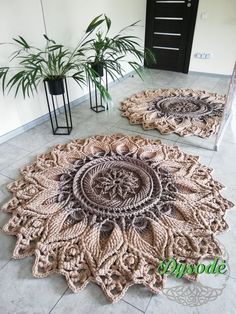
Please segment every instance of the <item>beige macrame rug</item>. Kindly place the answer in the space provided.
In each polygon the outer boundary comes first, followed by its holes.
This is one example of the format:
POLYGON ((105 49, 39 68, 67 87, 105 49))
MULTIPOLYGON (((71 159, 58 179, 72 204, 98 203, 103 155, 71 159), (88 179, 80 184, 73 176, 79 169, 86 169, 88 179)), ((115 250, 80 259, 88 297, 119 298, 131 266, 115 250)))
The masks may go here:
POLYGON ((223 186, 211 177, 212 170, 200 164, 197 157, 185 154, 177 147, 166 146, 157 140, 151 140, 138 136, 130 137, 120 134, 110 136, 96 136, 85 139, 75 140, 67 144, 55 146, 49 153, 39 156, 35 162, 21 171, 22 178, 8 186, 13 195, 12 199, 1 208, 13 215, 4 227, 5 232, 18 238, 12 257, 18 259, 35 254, 33 273, 35 277, 46 277, 52 273, 57 272, 65 276, 69 286, 75 292, 79 292, 91 281, 97 283, 102 289, 109 300, 116 301, 123 297, 128 287, 134 284, 142 284, 156 294, 163 288, 163 277, 156 272, 157 264, 166 258, 174 257, 181 261, 194 263, 203 258, 211 258, 222 255, 214 234, 226 230, 228 226, 224 218, 225 211, 234 205, 220 195, 223 186))
POLYGON ((156 129, 162 134, 168 134, 175 133, 181 136, 186 136, 195 135, 204 138, 208 137, 217 132, 222 118, 226 97, 215 93, 209 93, 205 91, 201 91, 189 89, 160 89, 142 92, 131 97, 121 104, 122 115, 128 118, 131 124, 141 124, 145 130, 156 129))

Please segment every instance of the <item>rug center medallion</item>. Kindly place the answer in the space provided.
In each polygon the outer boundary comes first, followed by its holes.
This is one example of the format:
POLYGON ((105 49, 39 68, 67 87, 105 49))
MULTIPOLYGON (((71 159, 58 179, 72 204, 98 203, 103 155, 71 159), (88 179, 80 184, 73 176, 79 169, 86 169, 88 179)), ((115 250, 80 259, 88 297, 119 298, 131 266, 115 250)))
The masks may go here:
POLYGON ((168 97, 155 102, 155 105, 156 109, 170 115, 181 116, 202 116, 210 114, 212 112, 212 108, 210 105, 203 101, 199 99, 192 97, 168 97))
POLYGON ((104 218, 115 218, 127 216, 132 216, 143 212, 158 203, 162 190, 160 177, 152 168, 142 161, 137 159, 123 156, 109 156, 96 159, 84 164, 75 175, 73 183, 73 189, 74 195, 78 202, 91 213, 102 216, 104 218))

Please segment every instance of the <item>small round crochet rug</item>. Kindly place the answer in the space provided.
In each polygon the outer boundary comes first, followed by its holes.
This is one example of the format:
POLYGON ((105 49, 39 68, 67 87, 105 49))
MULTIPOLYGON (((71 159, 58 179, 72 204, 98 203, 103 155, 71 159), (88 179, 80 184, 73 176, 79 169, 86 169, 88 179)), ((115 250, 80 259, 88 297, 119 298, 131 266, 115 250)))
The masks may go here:
POLYGON ((174 257, 179 261, 195 263, 202 258, 212 258, 222 253, 214 237, 215 233, 226 230, 228 226, 224 219, 225 211, 234 205, 221 196, 220 191, 223 186, 212 178, 210 169, 200 164, 197 157, 185 154, 177 147, 170 147, 157 140, 152 140, 137 136, 131 137, 120 134, 108 136, 98 136, 75 140, 67 144, 55 146, 49 153, 39 156, 35 162, 21 171, 22 178, 10 184, 9 188, 14 197, 1 208, 13 215, 4 227, 4 232, 17 237, 13 257, 18 259, 35 254, 33 273, 35 277, 45 277, 56 271, 65 276, 69 286, 75 292, 79 292, 91 281, 97 283, 110 301, 118 301, 132 284, 141 284, 157 294, 163 287, 163 277, 155 271, 159 263, 166 258, 174 257))
POLYGON ((217 133, 221 121, 226 100, 226 97, 215 93, 209 93, 205 91, 201 91, 189 89, 161 89, 157 90, 151 90, 139 93, 124 101, 121 105, 122 115, 128 118, 131 124, 141 124, 145 130, 156 129, 162 134, 168 134, 175 133, 181 136, 195 135, 204 138, 210 137, 213 134, 217 133))

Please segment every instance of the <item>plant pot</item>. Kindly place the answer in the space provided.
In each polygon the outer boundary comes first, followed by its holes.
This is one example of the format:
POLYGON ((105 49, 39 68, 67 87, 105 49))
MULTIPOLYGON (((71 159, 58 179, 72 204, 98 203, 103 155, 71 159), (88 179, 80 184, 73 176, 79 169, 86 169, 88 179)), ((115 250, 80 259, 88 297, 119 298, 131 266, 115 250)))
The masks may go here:
POLYGON ((96 72, 96 76, 99 77, 103 77, 104 75, 104 64, 102 63, 93 63, 92 65, 91 63, 91 68, 96 72))
POLYGON ((49 93, 52 95, 60 95, 64 94, 65 90, 64 89, 64 80, 63 78, 59 78, 61 79, 51 80, 47 79, 46 81, 48 85, 49 93))

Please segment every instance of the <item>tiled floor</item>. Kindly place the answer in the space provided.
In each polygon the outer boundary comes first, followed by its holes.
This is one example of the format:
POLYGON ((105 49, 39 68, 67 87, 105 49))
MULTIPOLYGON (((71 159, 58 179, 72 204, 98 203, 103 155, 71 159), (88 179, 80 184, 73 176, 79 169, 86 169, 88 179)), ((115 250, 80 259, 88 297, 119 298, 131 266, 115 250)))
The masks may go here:
MULTIPOLYGON (((94 313, 148 313, 208 313, 236 313, 236 299, 234 295, 236 288, 236 210, 231 210, 228 214, 228 221, 232 230, 218 237, 228 253, 230 269, 226 276, 217 277, 216 282, 211 278, 201 279, 201 284, 195 285, 179 280, 169 280, 167 287, 162 295, 154 296, 144 288, 139 286, 131 287, 121 301, 112 305, 108 303, 98 287, 92 283, 78 295, 72 294, 62 277, 55 275, 45 279, 34 279, 31 274, 32 258, 16 261, 11 259, 11 254, 15 242, 14 238, 0 233, 0 314, 47 314, 72 313, 81 314, 94 313), (199 306, 200 299, 204 304, 199 306), (198 305, 193 307, 194 301, 198 305), (187 305, 182 304, 186 301, 187 305)), ((200 139, 192 137, 184 139, 175 135, 167 136, 160 135, 157 131, 145 131, 139 126, 131 126, 126 118, 121 118, 119 110, 119 102, 125 97, 145 89, 172 87, 186 87, 206 90, 226 94, 228 81, 226 78, 193 74, 188 75, 155 70, 146 70, 144 82, 135 77, 131 77, 111 87, 114 103, 108 112, 96 114, 88 109, 88 101, 73 108, 74 130, 70 136, 57 137, 51 134, 49 122, 44 123, 25 133, 14 138, 0 146, 0 198, 2 204, 10 197, 5 185, 18 177, 20 168, 29 163, 39 154, 43 153, 55 144, 65 142, 73 138, 85 137, 95 134, 109 134, 114 133, 139 134, 150 137, 159 138, 170 145, 177 145, 190 154, 199 155, 202 163, 214 168, 214 177, 218 179, 229 188, 222 193, 236 203, 236 114, 233 115, 225 133, 222 144, 218 153, 211 150, 213 141, 200 139)), ((1 212, 0 217, 0 225, 2 226, 8 217, 1 212)))

